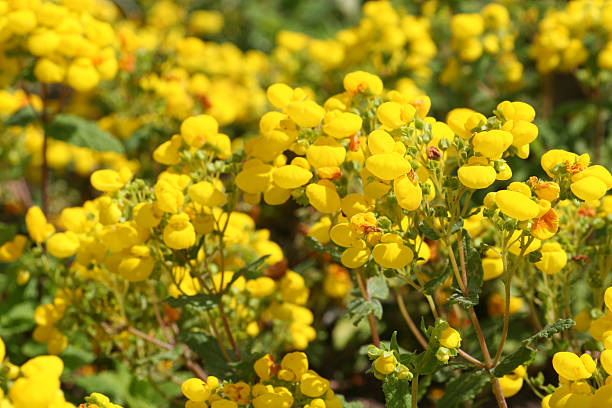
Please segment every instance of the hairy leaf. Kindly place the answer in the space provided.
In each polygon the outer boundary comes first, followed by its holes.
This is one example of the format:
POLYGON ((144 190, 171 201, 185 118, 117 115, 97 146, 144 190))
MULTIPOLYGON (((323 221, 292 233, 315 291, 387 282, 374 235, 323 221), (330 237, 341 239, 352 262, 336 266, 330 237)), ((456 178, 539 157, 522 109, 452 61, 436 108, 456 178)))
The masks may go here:
POLYGON ((385 397, 385 407, 390 408, 410 408, 412 399, 411 396, 411 383, 407 380, 399 380, 392 376, 386 376, 383 383, 383 390, 385 397))
POLYGON ((111 151, 120 153, 124 153, 124 148, 121 142, 108 132, 103 130, 94 122, 69 114, 58 114, 51 123, 45 126, 46 135, 54 139, 63 141, 76 146, 88 148, 99 151, 111 151))
POLYGON ((489 383, 490 379, 484 371, 480 370, 461 374, 461 376, 454 378, 448 382, 443 396, 437 403, 438 407, 452 408, 459 407, 464 401, 472 401, 481 390, 489 383))
POLYGON ((188 296, 182 295, 177 298, 170 297, 164 301, 172 307, 179 308, 190 307, 202 311, 209 310, 215 308, 219 303, 220 299, 220 295, 202 294, 197 294, 192 296, 188 296))

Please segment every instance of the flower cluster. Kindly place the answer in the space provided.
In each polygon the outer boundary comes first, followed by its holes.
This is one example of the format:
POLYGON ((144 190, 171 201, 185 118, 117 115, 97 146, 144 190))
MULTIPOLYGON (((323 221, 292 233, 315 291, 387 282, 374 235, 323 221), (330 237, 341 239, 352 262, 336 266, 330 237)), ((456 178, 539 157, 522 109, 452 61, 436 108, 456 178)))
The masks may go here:
POLYGON ((256 361, 253 368, 260 381, 254 385, 243 382, 221 382, 216 377, 210 376, 204 381, 198 378, 192 378, 184 382, 181 387, 182 392, 188 399, 185 408, 205 407, 218 408, 236 408, 242 406, 251 406, 255 408, 288 408, 292 407, 309 408, 342 408, 342 403, 329 386, 329 381, 310 369, 307 357, 303 352, 293 352, 285 355, 279 364, 275 363, 271 355, 267 354, 256 361))
POLYGON ((542 406, 546 408, 557 408, 569 406, 568 404, 578 404, 582 406, 603 407, 612 403, 612 385, 609 380, 612 370, 612 350, 611 335, 612 321, 610 317, 612 306, 612 288, 608 288, 605 293, 606 312, 604 316, 591 322, 589 333, 598 341, 603 342, 604 350, 599 353, 585 353, 581 355, 566 351, 556 352, 553 358, 553 366, 559 377, 560 386, 551 394, 547 395, 542 402, 542 406), (597 366, 601 363, 601 369, 597 366), (597 359, 592 358, 598 355, 597 359))
POLYGON ((491 68, 501 73, 501 77, 495 80, 501 84, 517 84, 522 80, 523 72, 523 66, 514 53, 516 30, 506 7, 501 4, 491 3, 482 8, 481 13, 461 14, 456 14, 451 17, 450 26, 452 35, 451 45, 454 55, 446 60, 445 66, 439 77, 441 83, 459 86, 461 82, 465 80, 466 70, 472 75, 480 75, 482 71, 478 66, 481 59, 487 64, 487 69, 491 68))
POLYGON ((34 59, 33 74, 43 84, 65 83, 78 92, 89 91, 96 87, 101 80, 109 80, 114 78, 118 69, 115 46, 117 39, 111 25, 94 17, 85 7, 79 7, 76 2, 69 2, 68 6, 49 1, 23 3, 20 7, 16 2, 5 2, 1 24, 5 29, 1 39, 3 59, 7 64, 7 70, 16 74, 19 70, 18 59, 10 56, 25 52, 34 59))
POLYGON ((599 67, 604 70, 612 69, 612 50, 608 42, 608 34, 612 29, 609 18, 612 14, 612 4, 608 1, 595 2, 583 0, 575 0, 568 3, 562 10, 550 10, 539 23, 538 32, 531 46, 530 54, 536 61, 538 70, 543 73, 558 71, 568 72, 584 65, 591 56, 595 58, 599 67))
POLYGON ((433 75, 429 65, 430 60, 436 55, 437 47, 430 35, 430 23, 427 17, 408 14, 404 11, 395 9, 389 1, 385 0, 365 2, 362 9, 363 17, 356 26, 341 30, 332 38, 323 40, 311 38, 304 34, 285 30, 277 33, 277 46, 272 55, 273 62, 282 68, 280 80, 291 82, 297 81, 305 70, 302 64, 315 65, 311 69, 319 72, 320 82, 327 73, 335 71, 345 72, 366 66, 374 70, 384 77, 392 77, 402 73, 409 73, 418 83, 428 79, 433 75))

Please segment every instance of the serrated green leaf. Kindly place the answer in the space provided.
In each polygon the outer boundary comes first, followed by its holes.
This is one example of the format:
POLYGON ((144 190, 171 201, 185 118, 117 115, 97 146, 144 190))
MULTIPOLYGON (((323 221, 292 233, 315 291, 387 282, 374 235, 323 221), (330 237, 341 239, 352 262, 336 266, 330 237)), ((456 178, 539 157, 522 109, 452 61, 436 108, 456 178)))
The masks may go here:
POLYGON ((471 295, 468 297, 463 296, 459 291, 452 294, 449 299, 449 304, 457 304, 461 305, 464 309, 468 309, 477 305, 478 305, 478 295, 471 295))
POLYGON ((423 289, 423 293, 427 295, 433 295, 436 289, 443 284, 451 273, 451 269, 447 267, 438 274, 428 281, 425 285, 423 289))
POLYGON ((28 105, 28 106, 20 109, 4 121, 4 125, 9 126, 19 126, 23 127, 36 120, 37 118, 36 114, 32 107, 28 105))
POLYGON ((437 403, 438 407, 452 408, 459 407, 464 401, 472 401, 476 396, 486 385, 490 380, 486 373, 482 370, 469 373, 464 373, 460 376, 455 378, 448 382, 443 396, 437 403))
POLYGON ((527 348, 522 344, 517 350, 503 358, 499 363, 494 369, 492 373, 497 377, 501 377, 512 372, 516 368, 521 365, 527 364, 532 361, 535 356, 535 352, 527 348))
POLYGON ((57 140, 60 140, 75 146, 83 147, 98 151, 110 151, 120 153, 124 153, 124 148, 121 142, 111 134, 99 128, 95 122, 84 119, 74 115, 66 114, 58 114, 51 123, 45 126, 45 132, 47 136, 57 140))
POLYGON ((179 333, 178 338, 179 340, 189 346, 200 358, 203 366, 207 374, 216 376, 222 378, 231 373, 228 365, 223 356, 222 352, 216 339, 208 334, 200 332, 194 332, 184 331, 179 333))
POLYGON ((419 222, 418 224, 418 228, 425 237, 430 239, 433 240, 438 240, 440 239, 440 235, 432 228, 428 225, 423 222, 419 222))
POLYGON ((368 289, 371 297, 378 298, 384 300, 389 296, 389 289, 387 281, 384 276, 379 275, 371 279, 368 283, 368 289))
POLYGON ((393 376, 386 376, 382 386, 385 397, 385 408, 410 408, 412 399, 411 396, 411 383, 407 380, 399 380, 393 376))
POLYGON ((329 253, 333 260, 337 262, 341 262, 341 252, 335 247, 331 245, 325 246, 316 239, 307 235, 304 239, 308 246, 317 252, 322 253, 329 253))
POLYGON ((202 294, 197 294, 190 296, 182 295, 176 298, 171 297, 163 301, 167 303, 172 307, 179 308, 190 307, 202 311, 209 310, 215 308, 219 303, 220 299, 220 295, 202 294))
POLYGON ((348 304, 347 309, 347 313, 349 317, 353 320, 353 324, 356 325, 364 318, 368 316, 371 313, 379 319, 382 317, 382 306, 378 300, 379 299, 374 299, 367 301, 362 298, 358 298, 353 300, 348 304))
POLYGON ((344 396, 339 394, 334 394, 340 399, 343 408, 364 408, 362 403, 359 401, 346 401, 345 397, 344 396))
POLYGON ((553 335, 562 331, 568 329, 576 324, 572 319, 560 319, 555 322, 547 325, 539 332, 525 340, 526 344, 530 343, 536 340, 548 338, 552 337, 553 335))

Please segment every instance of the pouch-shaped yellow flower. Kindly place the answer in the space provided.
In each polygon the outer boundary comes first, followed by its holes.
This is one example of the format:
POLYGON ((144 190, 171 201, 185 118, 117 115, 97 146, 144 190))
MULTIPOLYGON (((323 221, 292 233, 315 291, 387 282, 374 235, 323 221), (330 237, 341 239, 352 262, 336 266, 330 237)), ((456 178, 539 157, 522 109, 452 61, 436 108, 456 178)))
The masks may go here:
POLYGON ((324 214, 334 213, 340 210, 341 204, 341 200, 333 183, 326 180, 322 180, 317 183, 312 183, 307 186, 305 192, 311 205, 318 211, 324 214))
POLYGON ((340 139, 349 137, 358 132, 362 126, 362 118, 356 114, 348 112, 343 112, 336 115, 326 115, 323 130, 327 135, 340 139))
POLYGON ((538 216, 540 210, 539 206, 532 200, 519 192, 508 190, 501 190, 496 193, 495 198, 495 202, 501 211, 503 213, 509 217, 514 218, 520 221, 525 221, 538 216))
POLYGON ((393 180, 407 173, 411 170, 411 166, 409 162, 399 154, 393 153, 386 153, 382 154, 377 154, 369 157, 366 161, 366 169, 379 179, 388 181, 393 180))
POLYGON ((180 213, 171 216, 163 232, 163 239, 165 244, 172 249, 185 249, 194 245, 195 243, 196 236, 194 228, 189 219, 188 215, 184 213, 180 213))

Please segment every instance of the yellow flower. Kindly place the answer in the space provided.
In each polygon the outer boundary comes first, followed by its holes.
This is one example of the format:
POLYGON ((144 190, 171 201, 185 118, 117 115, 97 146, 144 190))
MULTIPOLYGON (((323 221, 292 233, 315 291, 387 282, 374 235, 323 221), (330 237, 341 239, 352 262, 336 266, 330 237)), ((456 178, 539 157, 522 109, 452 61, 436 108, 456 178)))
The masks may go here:
MULTIPOLYGON (((473 117, 474 115, 478 115, 478 113, 470 109, 466 108, 457 108, 452 110, 448 113, 446 118, 446 122, 455 134, 464 139, 469 139, 472 135, 471 129, 479 123, 475 123, 471 128, 467 123, 469 118, 473 117)), ((486 122, 486 117, 485 119, 483 115, 483 117, 486 122)))
POLYGON ((27 239, 25 235, 18 234, 11 240, 6 242, 0 246, 0 262, 12 262, 16 260, 20 257, 23 252, 27 239))
POLYGON ((440 345, 447 348, 452 349, 460 347, 461 343, 461 336, 458 331, 451 327, 447 327, 449 328, 444 329, 440 335, 439 340, 440 345))
POLYGON ((323 284, 324 291, 329 296, 333 298, 344 298, 353 287, 348 271, 344 268, 337 264, 331 264, 326 270, 326 275, 323 284))
POLYGON ((319 397, 326 393, 329 388, 329 381, 311 370, 309 370, 301 376, 300 381, 300 391, 305 395, 312 398, 319 397))
POLYGON ((225 194, 211 182, 203 181, 192 185, 188 189, 188 194, 193 201, 202 206, 215 207, 222 206, 227 202, 225 194))
POLYGON ((117 269, 119 274, 125 279, 131 282, 137 282, 146 280, 153 270, 155 263, 154 259, 151 256, 150 251, 145 245, 135 245, 122 257, 117 269))
POLYGON ((79 248, 80 242, 77 235, 70 231, 61 233, 57 233, 53 235, 48 239, 46 244, 49 252, 54 256, 58 258, 65 258, 73 256, 79 248))
POLYGON ((85 92, 91 90, 100 82, 100 75, 89 58, 76 58, 69 66, 66 75, 67 83, 78 92, 85 92))
POLYGON ((378 107, 376 114, 379 121, 387 128, 391 130, 396 129, 412 121, 416 112, 416 108, 412 105, 405 103, 402 104, 398 102, 390 101, 392 102, 385 102, 378 107))
POLYGON ((284 381, 290 381, 295 382, 299 380, 308 370, 309 365, 307 357, 305 353, 301 352, 293 352, 285 355, 281 361, 281 368, 289 372, 284 375, 284 381))
POLYGON ((402 239, 398 235, 391 233, 383 235, 380 240, 380 243, 375 246, 371 252, 375 262, 385 268, 396 269, 402 269, 412 261, 414 257, 413 251, 403 243, 402 239))
MULTIPOLYGON (((254 363, 254 371, 259 377, 261 381, 269 381, 273 374, 273 370, 275 366, 274 360, 270 354, 266 354, 254 363)), ((255 386, 253 389, 253 395, 256 396, 255 393, 255 386)))
POLYGON ((211 394, 210 390, 208 386, 205 382, 198 378, 191 378, 182 383, 181 388, 182 393, 190 400, 198 402, 208 400, 211 394))
POLYGON ((355 134, 362 128, 362 118, 356 114, 348 112, 344 112, 336 114, 333 113, 326 115, 323 127, 323 131, 328 135, 339 139, 346 138, 355 134))
POLYGON ((327 180, 322 180, 317 183, 312 183, 307 186, 305 192, 311 205, 318 211, 324 214, 334 213, 340 210, 341 204, 341 200, 336 190, 335 185, 327 180))
POLYGON ((400 155, 396 153, 385 153, 383 154, 378 154, 370 156, 366 161, 366 169, 381 180, 393 180, 407 173, 411 170, 411 166, 409 162, 400 155))
POLYGON ((519 192, 508 190, 497 191, 495 198, 495 202, 501 211, 503 213, 509 217, 514 218, 520 221, 525 221, 537 217, 540 210, 539 206, 532 200, 519 192))
POLYGON ((246 284, 246 288, 253 297, 260 298, 265 297, 270 295, 274 292, 276 288, 276 284, 274 280, 268 277, 264 276, 254 279, 248 280, 246 284))
POLYGON ((327 167, 338 167, 344 162, 346 155, 346 149, 332 137, 320 136, 308 149, 306 152, 306 156, 309 163, 316 168, 327 167))
POLYGON ((416 210, 420 206, 422 199, 422 192, 421 188, 416 180, 414 181, 408 176, 400 176, 394 180, 393 187, 399 206, 409 211, 416 210))
POLYGON ((180 162, 180 158, 179 151, 182 145, 182 139, 180 135, 173 135, 171 139, 163 143, 156 148, 153 152, 153 159, 157 162, 168 166, 177 164, 180 162))
POLYGON ((601 198, 605 195, 608 188, 605 182, 598 178, 594 176, 588 176, 571 183, 570 187, 571 191, 580 199, 586 201, 597 200, 601 198))
POLYGON ((381 374, 386 375, 390 374, 395 371, 397 364, 397 360, 392 352, 385 351, 383 354, 376 358, 372 366, 381 374))
POLYGON ((361 266, 367 262, 370 255, 370 251, 367 247, 365 241, 361 240, 357 240, 351 247, 347 249, 342 253, 341 260, 342 264, 348 268, 357 268, 361 266))
POLYGON ((163 235, 164 244, 173 249, 185 249, 195 245, 196 236, 194 228, 189 219, 188 215, 184 213, 180 213, 171 216, 166 227, 164 228, 163 235))
POLYGON ((218 133, 218 124, 215 118, 209 115, 201 114, 202 115, 193 116, 186 119, 182 122, 180 129, 181 135, 186 143, 190 146, 196 148, 200 148, 208 141, 218 133))
POLYGON ((40 58, 36 63, 34 70, 34 73, 37 79, 38 79, 43 83, 51 84, 49 83, 59 83, 63 81, 66 71, 65 67, 58 61, 46 58, 40 58))
POLYGON ((512 143, 513 138, 512 134, 506 131, 494 129, 496 130, 491 130, 477 133, 472 140, 474 147, 474 151, 481 154, 485 157, 495 160, 501 158, 503 153, 508 149, 512 143))
POLYGON ((277 187, 289 190, 300 187, 307 183, 312 177, 312 173, 308 170, 293 164, 291 164, 275 168, 272 172, 272 180, 277 187))
POLYGON ((139 202, 132 210, 132 217, 134 221, 139 228, 147 229, 156 227, 161 221, 161 216, 156 213, 155 208, 153 204, 148 202, 139 202))
POLYGON ((383 86, 382 80, 376 75, 362 71, 355 71, 345 75, 343 82, 345 90, 353 94, 362 93, 376 95, 382 94, 383 86))
POLYGON ((512 373, 505 375, 499 379, 500 384, 504 397, 508 398, 513 396, 519 392, 522 387, 523 383, 523 379, 526 373, 525 367, 521 365, 514 369, 512 373))
POLYGON ((500 276, 504 273, 503 261, 500 254, 498 253, 499 249, 494 250, 494 249, 489 248, 486 253, 486 257, 482 258, 482 263, 484 274, 483 280, 490 280, 500 276))
POLYGON ((318 127, 325 114, 325 109, 312 100, 306 100, 304 101, 295 101, 287 103, 286 110, 288 115, 299 127, 318 127))
POLYGON ((273 167, 267 164, 263 164, 259 159, 253 159, 245 163, 241 172, 239 172, 235 179, 236 185, 242 190, 251 194, 261 193, 265 192, 272 181, 272 175, 273 167))
POLYGON ((132 172, 126 167, 122 167, 119 172, 110 169, 98 170, 91 174, 90 180, 93 187, 100 191, 107 192, 114 192, 122 188, 132 177, 132 172))
POLYGON ((276 83, 269 86, 266 92, 267 97, 271 104, 275 107, 280 109, 284 109, 291 99, 293 94, 293 89, 287 85, 283 83, 276 83))
POLYGON ((494 183, 497 175, 495 170, 492 166, 479 164, 469 165, 470 164, 461 166, 458 170, 458 177, 461 183, 468 188, 477 189, 483 189, 488 187, 494 183))
POLYGON ((570 352, 557 352, 553 357, 553 367, 560 377, 562 377, 570 381, 576 381, 590 378, 592 375, 595 368, 591 363, 593 361, 588 361, 587 355, 583 355, 583 357, 579 357, 575 354, 570 352))
MULTIPOLYGON (((559 217, 557 213, 554 209, 550 208, 547 212, 538 218, 533 219, 533 224, 530 230, 531 234, 535 237, 540 240, 544 240, 548 239, 552 237, 557 233, 559 225, 559 217)), ((544 201, 550 207, 550 203, 545 200, 541 200, 540 203, 541 205, 544 201)))
POLYGON ((55 228, 52 224, 48 223, 46 218, 41 209, 37 205, 29 208, 26 214, 25 220, 29 235, 35 242, 40 243, 44 242, 47 238, 55 232, 55 228))

